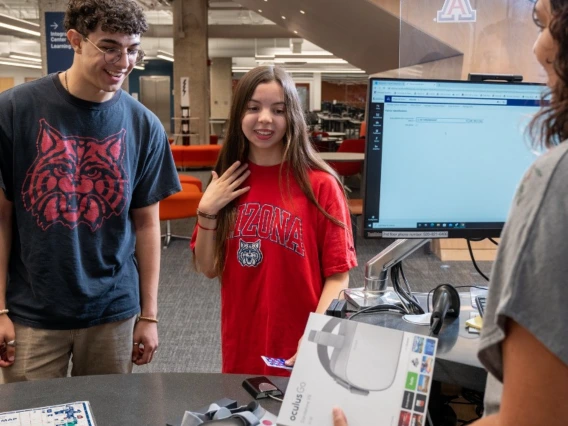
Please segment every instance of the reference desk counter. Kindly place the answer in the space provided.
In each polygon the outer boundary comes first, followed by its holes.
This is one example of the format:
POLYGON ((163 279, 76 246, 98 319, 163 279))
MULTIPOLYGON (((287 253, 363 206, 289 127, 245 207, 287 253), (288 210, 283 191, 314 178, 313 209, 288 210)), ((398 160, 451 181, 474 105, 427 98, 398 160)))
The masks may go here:
MULTIPOLYGON (((0 385, 0 412, 34 408, 80 401, 89 401, 93 415, 98 426, 138 425, 143 426, 164 426, 168 423, 174 424, 181 421, 185 411, 197 410, 219 399, 225 397, 236 400, 240 404, 247 404, 253 399, 241 386, 242 380, 251 376, 208 373, 140 373, 142 374, 88 376, 34 381, 0 385)), ((277 416, 281 403, 270 399, 264 399, 259 401, 262 406, 277 416)), ((284 390, 289 379, 281 377, 269 377, 275 384, 284 390)))
MULTIPOLYGON (((476 356, 479 344, 479 335, 470 333, 466 328, 465 322, 470 318, 470 313, 474 312, 469 292, 460 292, 460 316, 456 318, 446 318, 440 332, 437 337, 439 341, 434 369, 434 380, 444 383, 455 384, 469 389, 484 392, 486 383, 487 373, 476 356)), ((401 314, 389 313, 378 313, 374 314, 359 314, 353 320, 425 335, 429 335, 429 327, 412 324, 402 319, 401 314)), ((423 293, 414 293, 422 307, 426 306, 427 295, 423 293)), ((430 303, 432 303, 432 298, 430 294, 430 303)))

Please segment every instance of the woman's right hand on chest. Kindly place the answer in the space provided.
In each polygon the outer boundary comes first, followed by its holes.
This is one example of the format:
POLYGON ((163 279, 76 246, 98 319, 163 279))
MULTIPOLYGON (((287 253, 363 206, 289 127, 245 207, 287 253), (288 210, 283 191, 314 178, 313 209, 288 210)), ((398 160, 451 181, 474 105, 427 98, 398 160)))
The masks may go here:
POLYGON ((212 171, 212 180, 203 195, 198 207, 200 211, 208 214, 215 215, 230 202, 241 195, 247 192, 251 186, 240 188, 243 182, 247 179, 250 174, 247 163, 243 164, 238 161, 233 164, 219 177, 215 171, 212 171))

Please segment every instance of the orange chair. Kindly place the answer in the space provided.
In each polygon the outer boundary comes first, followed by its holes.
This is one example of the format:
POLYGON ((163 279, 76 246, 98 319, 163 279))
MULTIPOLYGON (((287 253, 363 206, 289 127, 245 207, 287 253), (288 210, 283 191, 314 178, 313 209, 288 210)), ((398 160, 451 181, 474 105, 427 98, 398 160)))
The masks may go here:
POLYGON ((210 137, 210 144, 213 145, 217 145, 218 143, 218 135, 211 134, 210 137))
POLYGON ((221 147, 220 145, 210 145, 170 145, 176 167, 181 168, 210 168, 214 167, 217 161, 221 147))
MULTIPOLYGON (((349 162, 329 162, 329 164, 342 178, 348 176, 352 176, 361 173, 362 169, 362 162, 358 161, 353 161, 349 162)), ((365 139, 347 139, 342 142, 337 151, 338 152, 365 153, 365 139)))
POLYGON ((184 183, 193 184, 197 186, 200 192, 202 192, 202 181, 198 178, 190 175, 178 174, 180 183, 182 184, 184 183))
POLYGON ((203 195, 198 186, 192 183, 181 183, 182 191, 172 195, 159 202, 159 216, 161 221, 166 221, 166 233, 161 236, 164 238, 163 250, 167 248, 172 238, 190 239, 190 236, 175 235, 171 233, 171 226, 170 221, 176 219, 183 219, 197 216, 197 208, 203 195))

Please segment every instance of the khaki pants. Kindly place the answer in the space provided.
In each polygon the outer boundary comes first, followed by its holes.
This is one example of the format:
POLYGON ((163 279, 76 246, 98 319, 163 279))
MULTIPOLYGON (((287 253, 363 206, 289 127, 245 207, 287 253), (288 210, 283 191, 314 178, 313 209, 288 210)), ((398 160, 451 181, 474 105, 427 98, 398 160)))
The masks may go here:
POLYGON ((16 352, 14 365, 6 368, 0 368, 0 383, 8 383, 41 379, 66 377, 69 367, 70 360, 72 360, 72 376, 131 373, 133 365, 132 361, 133 333, 136 316, 126 320, 104 324, 83 329, 67 330, 49 330, 33 328, 14 323, 16 336, 16 352))

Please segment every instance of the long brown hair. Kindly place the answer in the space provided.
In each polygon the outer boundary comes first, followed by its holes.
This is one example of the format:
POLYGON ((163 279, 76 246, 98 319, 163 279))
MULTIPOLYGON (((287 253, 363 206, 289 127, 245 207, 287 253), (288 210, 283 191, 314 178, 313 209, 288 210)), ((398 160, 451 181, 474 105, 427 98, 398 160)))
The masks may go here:
POLYGON ((538 112, 530 123, 529 130, 535 148, 550 148, 568 139, 568 15, 568 0, 550 0, 552 17, 549 27, 550 33, 558 48, 556 56, 551 62, 557 75, 557 80, 545 97, 550 97, 550 102, 538 112))
MULTIPOLYGON (((242 130, 241 123, 247 106, 259 84, 276 82, 283 88, 286 119, 287 124, 284 139, 284 149, 283 158, 280 168, 279 186, 282 192, 282 179, 283 175, 290 195, 290 173, 283 173, 284 162, 288 164, 294 178, 307 198, 330 220, 339 226, 346 227, 343 223, 326 212, 316 199, 309 178, 309 170, 319 170, 331 174, 341 186, 340 180, 334 170, 318 157, 309 139, 307 127, 294 81, 283 68, 271 66, 261 66, 251 70, 240 79, 236 88, 231 108, 227 132, 215 169, 216 173, 220 176, 236 161, 247 162, 249 153, 249 143, 242 130)), ((224 269, 226 248, 228 238, 236 219, 236 199, 218 212, 218 226, 215 251, 215 267, 217 274, 221 277, 224 269)))

